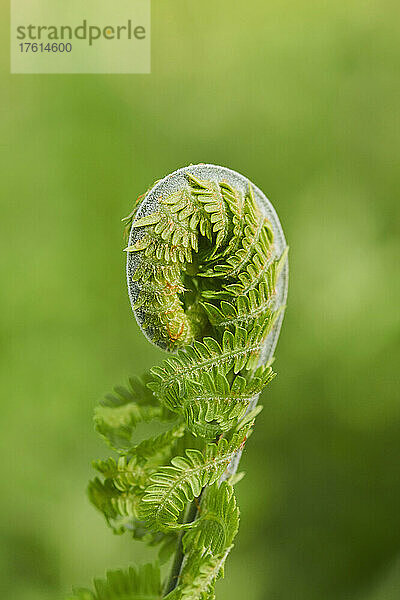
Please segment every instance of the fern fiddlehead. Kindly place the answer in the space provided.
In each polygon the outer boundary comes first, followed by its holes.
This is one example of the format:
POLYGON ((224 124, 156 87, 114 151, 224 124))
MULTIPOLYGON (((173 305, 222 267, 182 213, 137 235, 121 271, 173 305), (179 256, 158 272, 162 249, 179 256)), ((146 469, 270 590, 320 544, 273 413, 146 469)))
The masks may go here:
POLYGON ((286 242, 276 213, 261 191, 236 172, 213 165, 197 165, 181 169, 158 182, 140 199, 127 219, 127 270, 129 295, 137 322, 148 340, 169 352, 168 358, 141 378, 132 378, 128 389, 119 387, 102 402, 95 415, 96 428, 119 457, 93 463, 99 474, 89 485, 89 497, 116 533, 129 532, 134 538, 159 547, 159 562, 163 563, 175 552, 171 574, 162 587, 158 564, 107 573, 106 580, 95 580, 94 591, 76 589, 74 598, 84 600, 138 600, 142 598, 194 599, 207 600, 214 598, 214 584, 221 575, 238 529, 239 515, 233 488, 239 477, 236 473, 241 454, 260 408, 256 406, 260 393, 273 377, 271 362, 282 322, 287 292, 288 271, 286 242), (135 443, 136 426, 155 419, 164 424, 164 431, 151 439, 135 443))

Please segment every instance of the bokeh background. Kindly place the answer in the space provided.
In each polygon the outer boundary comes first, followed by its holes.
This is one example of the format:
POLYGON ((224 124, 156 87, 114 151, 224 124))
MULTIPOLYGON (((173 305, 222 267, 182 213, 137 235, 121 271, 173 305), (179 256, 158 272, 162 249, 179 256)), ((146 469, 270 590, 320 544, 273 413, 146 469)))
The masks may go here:
POLYGON ((116 76, 9 76, 8 6, 1 6, 1 233, 0 240, 1 400, 0 588, 2 598, 17 600, 62 600, 73 584, 88 585, 93 575, 149 557, 141 545, 113 535, 87 501, 85 490, 93 458, 105 456, 106 448, 92 429, 92 411, 100 397, 115 385, 157 363, 163 356, 139 334, 126 295, 120 218, 129 212, 135 198, 157 179, 187 163, 214 162, 243 172, 264 190, 276 207, 291 247, 291 278, 288 309, 276 355, 277 377, 264 396, 264 408, 242 461, 248 476, 237 487, 241 511, 241 530, 218 592, 219 600, 394 600, 400 596, 400 418, 398 385, 399 297, 395 269, 399 248, 399 186, 400 14, 398 2, 388 0, 278 1, 152 0, 152 75, 116 76))

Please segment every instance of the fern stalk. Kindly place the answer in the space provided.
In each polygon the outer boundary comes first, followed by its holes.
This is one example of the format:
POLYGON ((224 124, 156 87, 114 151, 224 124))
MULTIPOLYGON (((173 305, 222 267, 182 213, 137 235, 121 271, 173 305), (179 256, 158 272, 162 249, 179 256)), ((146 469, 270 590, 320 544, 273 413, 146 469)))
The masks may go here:
MULTIPOLYGON (((165 597, 174 590, 177 585, 181 571, 184 558, 183 539, 185 532, 183 529, 179 534, 176 545, 176 549, 169 575, 166 581, 163 592, 165 597)), ((193 501, 187 504, 183 521, 184 524, 194 522, 198 514, 198 504, 193 501)))
POLYGON ((93 463, 99 474, 89 485, 89 498, 115 533, 129 535, 159 549, 157 563, 126 571, 109 572, 105 580, 95 580, 94 591, 77 589, 73 598, 83 600, 131 600, 165 598, 169 600, 210 600, 238 530, 239 514, 233 487, 240 478, 237 469, 244 446, 253 429, 259 395, 274 376, 271 364, 282 321, 286 299, 288 274, 286 241, 274 209, 261 191, 236 172, 213 165, 197 165, 181 169, 158 182, 139 199, 126 221, 128 290, 135 318, 147 339, 169 353, 168 358, 140 378, 131 378, 128 388, 119 387, 100 404, 95 415, 96 429, 118 456, 93 463), (137 444, 136 428, 153 420, 164 423, 164 432, 137 444), (170 573, 163 585, 158 564, 168 561, 174 553, 170 573))

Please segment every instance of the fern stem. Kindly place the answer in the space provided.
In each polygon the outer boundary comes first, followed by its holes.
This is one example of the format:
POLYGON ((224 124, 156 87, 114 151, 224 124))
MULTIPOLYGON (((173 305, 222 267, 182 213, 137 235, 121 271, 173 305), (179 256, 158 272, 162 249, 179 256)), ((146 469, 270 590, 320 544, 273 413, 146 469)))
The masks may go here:
MULTIPOLYGON (((183 529, 178 536, 176 551, 169 575, 165 585, 163 597, 165 596, 175 589, 178 583, 180 574, 182 568, 184 557, 182 540, 185 532, 183 529)), ((193 501, 187 505, 184 517, 184 523, 189 523, 196 519, 198 510, 198 504, 193 501)), ((201 497, 196 501, 198 502, 201 497)))
MULTIPOLYGON (((184 565, 185 557, 183 551, 182 539, 186 531, 182 530, 179 535, 177 543, 177 547, 169 576, 165 586, 164 595, 165 596, 172 591, 177 586, 182 569, 184 565)), ((199 514, 199 505, 205 489, 204 487, 200 495, 196 500, 188 504, 184 517, 184 523, 189 523, 198 518, 199 514)), ((243 450, 239 449, 235 455, 220 479, 220 484, 236 474, 239 465, 243 450)), ((259 396, 258 394, 249 405, 243 418, 256 407, 259 396)))

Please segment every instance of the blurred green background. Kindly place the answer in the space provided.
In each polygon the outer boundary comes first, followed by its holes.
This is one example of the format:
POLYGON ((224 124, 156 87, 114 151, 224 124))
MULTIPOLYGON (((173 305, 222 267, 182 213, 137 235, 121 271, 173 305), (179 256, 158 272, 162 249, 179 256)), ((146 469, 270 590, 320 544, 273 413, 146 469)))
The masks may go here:
POLYGON ((218 592, 219 600, 393 600, 400 596, 400 416, 398 392, 399 291, 394 272, 398 250, 399 188, 400 14, 398 2, 386 0, 342 0, 314 3, 303 0, 272 2, 152 0, 152 75, 143 76, 13 76, 9 75, 8 7, 1 5, 1 252, 1 414, 0 574, 2 597, 17 600, 61 600, 74 584, 85 585, 108 569, 147 559, 143 547, 124 537, 114 537, 84 496, 92 459, 108 452, 92 429, 92 411, 99 398, 116 384, 158 362, 163 355, 140 336, 126 294, 120 218, 129 212, 135 198, 156 179, 188 163, 213 162, 241 171, 263 189, 276 207, 291 247, 291 278, 288 309, 276 355, 277 377, 264 396, 264 409, 242 460, 247 476, 237 488, 241 510, 241 530, 218 592))

